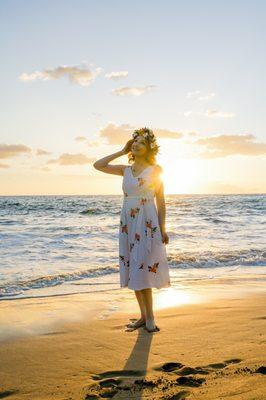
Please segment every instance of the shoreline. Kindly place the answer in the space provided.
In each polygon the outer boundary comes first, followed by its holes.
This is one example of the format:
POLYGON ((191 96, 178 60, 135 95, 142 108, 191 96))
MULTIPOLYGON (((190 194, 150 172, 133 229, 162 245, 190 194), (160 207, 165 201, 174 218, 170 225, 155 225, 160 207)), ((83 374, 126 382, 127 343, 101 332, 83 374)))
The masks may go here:
MULTIPOLYGON (((7 340, 15 340, 27 336, 49 333, 64 323, 79 322, 90 319, 97 320, 107 319, 112 315, 121 312, 138 313, 139 311, 134 291, 126 287, 121 288, 118 282, 112 281, 110 289, 100 289, 92 292, 83 289, 79 292, 55 294, 52 287, 50 295, 31 295, 23 297, 0 299, 0 343, 7 340)), ((250 270, 248 274, 244 273, 229 275, 223 275, 211 278, 188 277, 182 280, 182 275, 176 279, 171 277, 172 286, 166 288, 158 289, 153 288, 153 304, 155 313, 161 310, 188 305, 204 304, 225 299, 243 298, 252 294, 266 293, 265 286, 265 275, 261 269, 260 273, 250 270)), ((87 283, 82 281, 81 286, 87 288, 87 283)), ((101 276, 97 279, 100 283, 101 276)))

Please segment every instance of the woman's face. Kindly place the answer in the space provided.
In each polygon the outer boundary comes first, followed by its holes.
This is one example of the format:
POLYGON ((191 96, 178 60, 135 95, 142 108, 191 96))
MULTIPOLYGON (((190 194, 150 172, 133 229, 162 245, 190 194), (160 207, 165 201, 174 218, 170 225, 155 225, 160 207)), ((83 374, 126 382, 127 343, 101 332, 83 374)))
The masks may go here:
POLYGON ((137 136, 132 145, 131 150, 133 154, 139 157, 145 155, 147 151, 147 147, 145 138, 144 137, 139 135, 140 136, 137 136))

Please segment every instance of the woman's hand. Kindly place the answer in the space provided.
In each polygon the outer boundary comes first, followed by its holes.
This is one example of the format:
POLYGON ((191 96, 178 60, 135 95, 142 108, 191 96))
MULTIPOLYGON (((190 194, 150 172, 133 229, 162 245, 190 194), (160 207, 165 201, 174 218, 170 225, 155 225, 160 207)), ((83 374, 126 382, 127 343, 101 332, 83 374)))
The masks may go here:
POLYGON ((166 244, 170 243, 169 242, 169 238, 167 233, 163 230, 161 233, 162 235, 162 242, 166 244))
POLYGON ((126 144, 122 150, 123 153, 126 154, 130 152, 131 151, 131 147, 134 141, 134 139, 130 139, 126 144))

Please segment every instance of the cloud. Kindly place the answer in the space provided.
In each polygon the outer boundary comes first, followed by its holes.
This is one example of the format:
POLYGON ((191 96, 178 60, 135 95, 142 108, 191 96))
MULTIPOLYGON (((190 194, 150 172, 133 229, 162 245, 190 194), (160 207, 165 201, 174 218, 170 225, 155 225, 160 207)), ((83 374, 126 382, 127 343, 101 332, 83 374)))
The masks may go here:
POLYGON ((201 112, 192 111, 190 110, 183 113, 184 117, 188 117, 194 114, 195 115, 196 115, 213 118, 214 117, 227 118, 231 118, 235 116, 235 114, 230 112, 226 112, 220 111, 216 109, 209 109, 203 112, 199 111, 201 112))
POLYGON ((51 169, 46 166, 39 166, 35 167, 36 170, 40 170, 46 172, 51 171, 51 169))
POLYGON ((255 136, 251 134, 244 134, 242 135, 222 135, 205 138, 201 138, 194 142, 195 143, 206 147, 206 151, 199 155, 205 158, 213 158, 224 157, 232 155, 242 155, 251 156, 266 155, 266 143, 254 142, 255 136))
POLYGON ((118 96, 123 96, 128 95, 139 96, 152 90, 157 86, 153 85, 146 85, 148 86, 140 87, 123 87, 117 88, 112 90, 112 93, 118 96))
POLYGON ((228 112, 224 112, 214 109, 210 110, 207 110, 204 114, 205 116, 210 117, 214 117, 231 118, 235 116, 235 114, 233 113, 228 112))
POLYGON ((184 136, 183 135, 181 132, 173 131, 172 131, 165 129, 154 128, 153 131, 156 136, 156 137, 161 138, 179 139, 184 136))
POLYGON ((69 80, 73 83, 83 86, 87 86, 91 84, 95 80, 96 76, 100 74, 103 69, 99 67, 93 70, 92 70, 87 67, 75 66, 71 66, 63 65, 52 69, 48 69, 41 71, 36 71, 30 74, 22 73, 19 78, 23 81, 26 82, 40 80, 54 80, 59 79, 65 76, 68 76, 69 80))
POLYGON ((135 128, 132 126, 128 124, 123 124, 119 126, 114 123, 110 122, 108 125, 100 130, 99 135, 102 138, 107 139, 108 143, 112 145, 120 145, 125 143, 126 141, 131 139, 131 136, 135 128))
POLYGON ((191 131, 186 133, 186 137, 184 143, 189 144, 194 143, 193 138, 197 136, 199 136, 199 134, 198 133, 194 131, 191 131))
POLYGON ((83 154, 79 153, 76 154, 64 153, 56 159, 52 159, 47 161, 47 164, 51 164, 68 165, 80 165, 87 164, 91 163, 95 161, 95 158, 90 158, 83 154))
MULTIPOLYGON (((215 109, 208 109, 205 111, 195 111, 189 110, 184 112, 183 114, 186 118, 192 115, 195 115, 207 117, 231 118, 235 116, 235 114, 231 112, 226 112, 215 109)), ((209 100, 213 98, 216 94, 214 92, 210 92, 205 94, 201 94, 200 90, 195 90, 197 91, 188 92, 186 97, 189 99, 193 99, 201 101, 209 100)))
POLYGON ((11 167, 9 165, 2 163, 0 163, 0 168, 4 168, 3 169, 11 167))
POLYGON ((202 101, 211 99, 212 98, 215 96, 215 93, 211 92, 213 93, 209 93, 205 95, 203 95, 198 97, 198 100, 202 101))
POLYGON ((201 95, 201 92, 199 90, 195 90, 197 91, 188 92, 186 97, 190 99, 194 99, 202 101, 211 99, 212 98, 216 95, 214 94, 216 93, 210 92, 206 94, 201 95))
POLYGON ((101 143, 97 141, 88 142, 90 141, 87 142, 87 143, 89 147, 96 147, 101 145, 101 143))
POLYGON ((120 79, 128 76, 128 71, 116 71, 118 72, 113 72, 105 74, 105 76, 107 79, 118 80, 120 79))
POLYGON ((48 155, 52 153, 45 150, 38 148, 36 152, 36 154, 37 156, 42 155, 48 155))
MULTIPOLYGON (((132 133, 137 127, 132 126, 128 124, 117 125, 111 121, 108 125, 100 130, 99 135, 102 138, 107 139, 108 144, 113 145, 120 145, 125 144, 128 140, 132 139, 132 133)), ((179 132, 175 131, 171 131, 166 129, 154 128, 153 131, 157 138, 167 138, 178 139, 184 135, 179 132)))
POLYGON ((86 142, 87 140, 88 139, 84 136, 77 136, 76 138, 75 136, 75 141, 80 142, 86 142))
POLYGON ((200 92, 199 90, 195 90, 197 91, 188 92, 186 97, 189 98, 194 98, 199 96, 200 92))
POLYGON ((77 136, 75 139, 75 141, 86 144, 87 146, 91 147, 95 147, 100 146, 101 143, 98 141, 89 141, 89 139, 88 139, 84 136, 77 136))
POLYGON ((31 149, 27 146, 20 144, 15 145, 11 144, 12 145, 4 144, 0 144, 0 159, 4 159, 18 156, 22 154, 27 154, 31 152, 31 149))

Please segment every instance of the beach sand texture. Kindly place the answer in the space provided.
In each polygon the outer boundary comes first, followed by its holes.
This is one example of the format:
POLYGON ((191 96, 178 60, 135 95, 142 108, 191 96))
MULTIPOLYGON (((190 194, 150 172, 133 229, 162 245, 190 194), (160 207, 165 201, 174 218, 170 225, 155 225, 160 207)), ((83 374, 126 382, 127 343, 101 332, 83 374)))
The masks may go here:
MULTIPOLYGON (((132 293, 124 297, 124 306, 104 318, 99 319, 99 310, 89 317, 52 326, 49 331, 16 337, 4 338, 0 345, 0 398, 21 399, 60 399, 64 400, 91 399, 181 399, 214 400, 222 399, 247 400, 262 400, 266 399, 265 356, 266 295, 262 292, 238 296, 220 298, 197 304, 188 304, 156 310, 156 321, 160 328, 159 332, 151 334, 140 328, 132 332, 125 332, 125 326, 130 320, 139 316, 132 293)), ((16 302, 9 301, 0 303, 2 316, 11 314, 16 302)), ((39 309, 52 310, 52 305, 55 300, 39 299, 39 309)), ((20 301, 20 309, 36 307, 36 300, 26 299, 20 301)), ((63 300, 72 304, 74 298, 79 302, 88 300, 87 295, 67 297, 63 300)))

